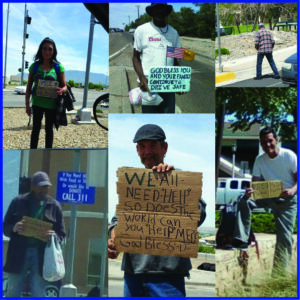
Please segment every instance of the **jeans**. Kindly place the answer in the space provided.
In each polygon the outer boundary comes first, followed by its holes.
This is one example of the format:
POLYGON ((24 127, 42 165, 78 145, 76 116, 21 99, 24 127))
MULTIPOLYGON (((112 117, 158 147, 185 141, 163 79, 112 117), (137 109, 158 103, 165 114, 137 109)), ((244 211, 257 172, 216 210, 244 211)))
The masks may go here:
POLYGON ((264 56, 266 56, 270 66, 275 75, 275 76, 279 76, 279 72, 278 71, 272 55, 272 53, 258 53, 257 57, 256 74, 257 77, 261 77, 262 75, 262 64, 264 56))
POLYGON ((32 149, 36 149, 38 145, 39 135, 40 132, 43 115, 45 112, 45 148, 52 148, 53 142, 53 127, 55 120, 55 109, 50 109, 39 107, 34 105, 32 106, 33 114, 33 128, 31 133, 31 137, 30 148, 32 149))
POLYGON ((185 287, 184 276, 161 275, 139 274, 132 274, 124 273, 124 297, 185 297, 185 287))
POLYGON ((21 297, 28 271, 30 271, 29 277, 30 279, 30 285, 31 297, 45 297, 45 290, 47 283, 42 277, 39 273, 38 258, 38 252, 37 248, 27 248, 26 251, 24 263, 20 273, 17 274, 13 273, 8 273, 8 284, 7 297, 21 297))
POLYGON ((142 105, 142 113, 175 113, 175 93, 159 93, 159 95, 163 98, 163 102, 158 105, 142 105))
POLYGON ((237 216, 234 234, 234 238, 246 243, 249 237, 251 225, 251 205, 260 208, 270 208, 274 216, 276 227, 276 241, 274 259, 274 268, 287 269, 289 266, 292 254, 293 238, 293 229, 297 214, 297 194, 294 197, 285 199, 281 198, 264 199, 253 201, 249 199, 241 198, 237 207, 237 216))

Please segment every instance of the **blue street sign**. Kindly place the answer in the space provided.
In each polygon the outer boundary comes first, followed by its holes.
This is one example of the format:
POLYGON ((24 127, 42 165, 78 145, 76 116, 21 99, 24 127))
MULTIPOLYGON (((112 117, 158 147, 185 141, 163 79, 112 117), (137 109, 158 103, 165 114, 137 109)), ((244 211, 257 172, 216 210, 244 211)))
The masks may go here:
POLYGON ((86 185, 86 173, 82 172, 77 172, 59 171, 57 177, 57 201, 65 203, 82 204, 95 204, 95 187, 90 187, 86 185))

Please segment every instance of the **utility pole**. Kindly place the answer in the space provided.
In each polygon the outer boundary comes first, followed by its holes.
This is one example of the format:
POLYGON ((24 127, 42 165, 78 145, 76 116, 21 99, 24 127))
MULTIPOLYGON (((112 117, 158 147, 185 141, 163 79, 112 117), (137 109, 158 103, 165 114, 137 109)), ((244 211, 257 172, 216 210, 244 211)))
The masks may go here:
POLYGON ((128 16, 129 20, 128 26, 129 24, 130 26, 130 16, 128 16))
POLYGON ((27 4, 25 2, 24 24, 23 40, 22 53, 22 58, 21 75, 21 86, 23 85, 24 71, 24 61, 25 57, 26 39, 30 36, 27 33, 27 24, 28 26, 31 22, 31 17, 28 16, 27 4))
POLYGON ((5 53, 5 58, 4 73, 4 82, 3 86, 5 89, 6 85, 6 73, 7 57, 7 51, 8 35, 8 31, 9 15, 9 4, 8 2, 7 13, 7 18, 6 33, 6 38, 5 53))
POLYGON ((219 72, 223 72, 223 69, 221 57, 221 49, 220 32, 220 25, 219 8, 219 3, 216 3, 217 22, 217 27, 218 43, 218 50, 219 56, 218 54, 219 66, 219 72))
POLYGON ((138 20, 140 15, 139 14, 139 9, 140 5, 136 5, 138 14, 138 20))

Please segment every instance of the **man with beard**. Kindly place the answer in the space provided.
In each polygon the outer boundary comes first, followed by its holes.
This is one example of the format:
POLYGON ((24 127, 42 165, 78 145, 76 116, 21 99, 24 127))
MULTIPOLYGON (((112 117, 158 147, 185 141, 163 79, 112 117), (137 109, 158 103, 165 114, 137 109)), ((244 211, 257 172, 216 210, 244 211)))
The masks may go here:
MULTIPOLYGON (((167 46, 179 48, 181 47, 179 36, 176 30, 167 23, 167 17, 172 11, 173 6, 166 3, 151 3, 146 9, 147 14, 151 16, 153 20, 136 28, 134 35, 133 65, 138 77, 139 85, 141 90, 150 93, 148 85, 148 76, 151 67, 172 66, 180 66, 176 58, 166 57, 167 46)), ((163 102, 158 105, 142 105, 142 113, 175 113, 175 93, 158 93, 163 98, 163 102)))
POLYGON ((247 189, 244 196, 239 200, 237 210, 237 218, 234 235, 233 246, 243 249, 249 247, 247 242, 249 237, 251 224, 251 207, 259 207, 270 208, 274 215, 276 227, 276 241, 273 271, 284 270, 289 266, 292 253, 293 238, 292 235, 297 213, 297 155, 292 151, 278 146, 278 138, 276 132, 273 128, 267 127, 260 131, 260 143, 264 153, 257 157, 254 164, 252 181, 279 180, 283 182, 284 188, 279 198, 263 199, 253 202, 250 198, 253 191, 252 187, 247 189))
POLYGON ((21 234, 26 224, 22 217, 26 216, 52 223, 54 229, 43 232, 44 238, 50 238, 53 234, 60 241, 66 236, 61 208, 58 202, 48 195, 48 189, 51 184, 48 175, 44 172, 36 172, 33 176, 31 182, 31 192, 16 197, 10 204, 4 219, 3 226, 3 234, 10 238, 7 253, 6 263, 3 270, 8 273, 8 286, 7 297, 21 297, 23 286, 29 270, 30 272, 30 289, 32 297, 41 297, 45 296, 45 289, 47 282, 43 279, 42 274, 45 244, 47 243, 33 237, 27 237, 21 234))
MULTIPOLYGON (((162 256, 128 253, 123 254, 122 269, 124 272, 124 297, 185 297, 185 282, 184 278, 189 275, 189 272, 192 268, 191 262, 189 258, 166 256, 162 256)), ((166 172, 174 170, 174 166, 168 164, 163 161, 168 149, 168 143, 165 141, 166 137, 164 132, 159 126, 152 124, 146 124, 139 128, 136 133, 133 142, 137 144, 136 149, 143 165, 148 169, 158 172, 166 172)), ((118 219, 115 215, 112 219, 109 230, 111 238, 108 243, 108 257, 112 259, 116 258, 118 254, 115 248, 114 241, 114 228, 118 223, 118 219)), ((206 203, 201 199, 199 203, 201 214, 199 217, 198 227, 204 222, 206 216, 205 209, 206 203)))

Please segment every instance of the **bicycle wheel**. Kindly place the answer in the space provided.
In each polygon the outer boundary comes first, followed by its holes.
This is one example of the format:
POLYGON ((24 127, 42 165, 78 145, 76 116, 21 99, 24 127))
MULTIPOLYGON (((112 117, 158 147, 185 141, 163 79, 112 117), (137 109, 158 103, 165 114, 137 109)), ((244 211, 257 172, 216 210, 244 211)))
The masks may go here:
POLYGON ((109 94, 107 93, 102 95, 96 99, 93 105, 93 115, 96 122, 99 126, 108 131, 108 120, 109 100, 109 94))

